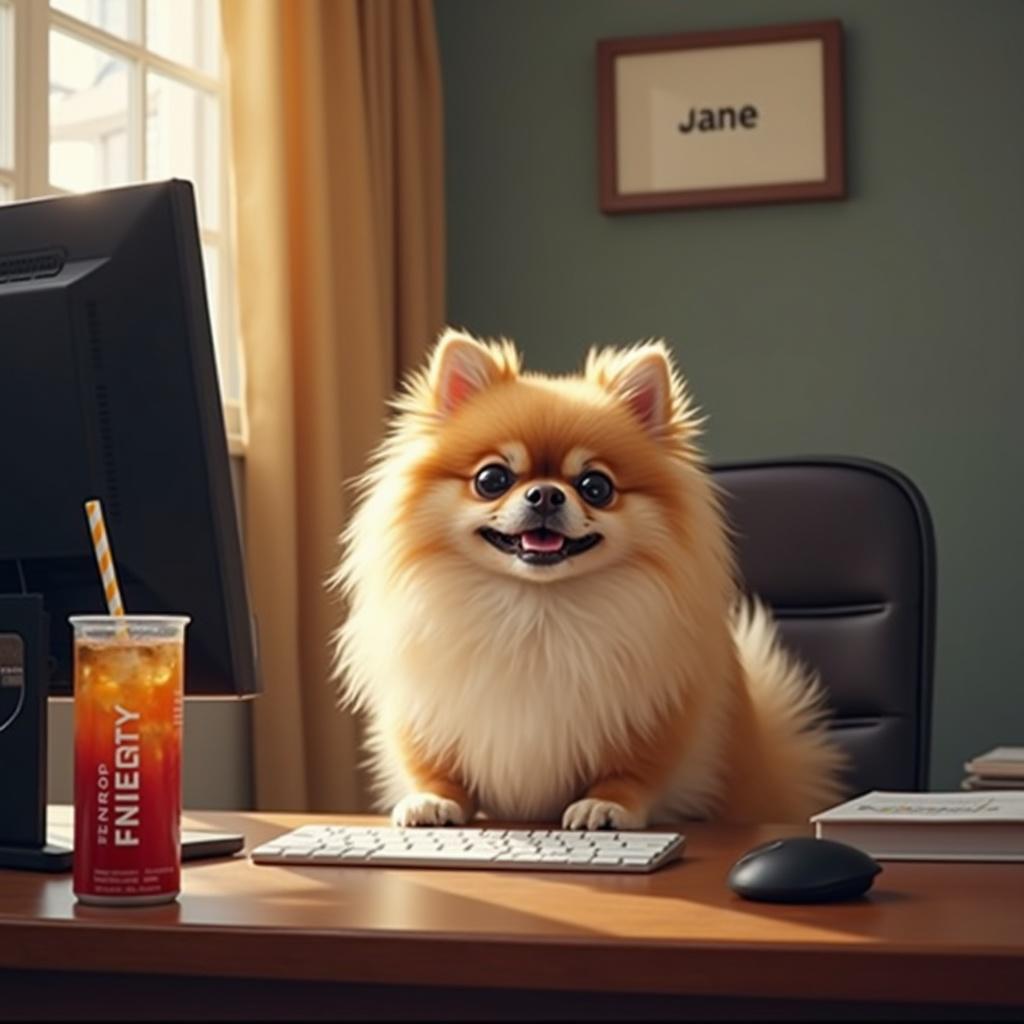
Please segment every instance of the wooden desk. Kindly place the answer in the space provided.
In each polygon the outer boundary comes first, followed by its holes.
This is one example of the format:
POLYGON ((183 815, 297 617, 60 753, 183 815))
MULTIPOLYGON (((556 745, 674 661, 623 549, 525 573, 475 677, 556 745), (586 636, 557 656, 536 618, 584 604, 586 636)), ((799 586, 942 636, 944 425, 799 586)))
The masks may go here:
MULTIPOLYGON (((798 829, 687 824, 688 848, 684 861, 648 876, 313 867, 258 867, 241 858, 187 864, 181 901, 158 908, 106 909, 76 906, 69 877, 0 871, 0 1016, 85 1016, 308 1017, 672 1017, 732 1014, 791 1017, 865 1012, 864 1000, 892 1014, 919 1004, 971 1004, 984 1014, 1019 1018, 1024 1004, 1024 865, 887 864, 868 898, 841 905, 800 907, 745 903, 724 886, 729 865, 752 845, 798 829)), ((250 847, 303 822, 337 820, 309 815, 204 813, 188 816, 188 826, 244 831, 250 847)))

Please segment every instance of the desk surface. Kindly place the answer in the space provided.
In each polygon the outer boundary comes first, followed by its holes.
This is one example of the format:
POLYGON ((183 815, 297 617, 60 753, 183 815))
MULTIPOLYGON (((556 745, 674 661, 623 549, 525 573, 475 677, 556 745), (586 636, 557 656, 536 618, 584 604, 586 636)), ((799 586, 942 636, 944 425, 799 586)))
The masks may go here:
MULTIPOLYGON (((382 984, 468 986, 814 999, 872 999, 1024 1005, 1024 864, 887 863, 868 899, 826 906, 783 906, 744 902, 727 889, 724 878, 736 857, 759 842, 803 829, 686 824, 687 853, 681 862, 647 876, 377 868, 255 866, 242 857, 196 862, 185 866, 180 901, 155 908, 107 909, 77 906, 69 877, 0 870, 0 969, 79 970, 382 984)), ((248 848, 301 823, 316 821, 380 822, 374 818, 276 814, 195 813, 186 817, 186 825, 245 832, 248 848)))

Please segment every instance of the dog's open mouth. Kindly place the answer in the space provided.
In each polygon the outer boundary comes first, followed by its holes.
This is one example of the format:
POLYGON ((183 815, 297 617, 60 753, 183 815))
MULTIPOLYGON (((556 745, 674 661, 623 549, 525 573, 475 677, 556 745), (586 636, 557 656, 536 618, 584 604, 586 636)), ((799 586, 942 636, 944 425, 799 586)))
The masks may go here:
POLYGON ((515 556, 525 563, 536 565, 548 565, 555 564, 590 549, 602 540, 601 534, 588 534, 578 538, 571 538, 557 532, 544 528, 511 535, 488 528, 479 531, 482 537, 501 552, 515 556))

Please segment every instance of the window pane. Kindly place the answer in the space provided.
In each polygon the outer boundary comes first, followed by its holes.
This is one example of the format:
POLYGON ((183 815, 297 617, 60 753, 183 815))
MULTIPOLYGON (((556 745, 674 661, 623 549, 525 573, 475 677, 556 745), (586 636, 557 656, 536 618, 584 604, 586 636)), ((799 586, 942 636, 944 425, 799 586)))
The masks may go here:
POLYGON ((13 54, 13 10, 5 5, 0 5, 0 167, 13 167, 13 73, 14 69, 13 54))
POLYGON ((216 75, 219 65, 220 37, 219 0, 146 0, 146 44, 149 49, 173 60, 216 75))
POLYGON ((216 362, 222 400, 238 399, 236 376, 233 370, 233 360, 230 352, 225 350, 225 339, 221 317, 220 258, 219 248, 211 243, 203 243, 202 247, 208 309, 213 337, 216 362))
POLYGON ((56 186, 73 192, 124 183, 129 180, 128 127, 129 64, 106 52, 56 31, 50 31, 50 156, 49 181, 56 186))
POLYGON ((13 189, 7 182, 0 182, 0 203, 9 202, 13 197, 13 189))
POLYGON ((111 33, 128 38, 128 0, 50 0, 52 8, 72 16, 111 33))
POLYGON ((204 91, 158 74, 150 73, 147 77, 147 158, 146 177, 150 180, 175 176, 192 181, 195 188, 201 226, 213 229, 218 227, 220 218, 219 102, 204 91))

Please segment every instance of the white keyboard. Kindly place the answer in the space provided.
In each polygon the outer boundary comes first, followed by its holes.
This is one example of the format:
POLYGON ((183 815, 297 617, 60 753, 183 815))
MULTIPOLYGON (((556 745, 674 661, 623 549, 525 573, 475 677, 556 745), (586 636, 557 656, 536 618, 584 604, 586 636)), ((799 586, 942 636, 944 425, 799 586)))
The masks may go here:
POLYGON ((470 868, 560 871, 615 872, 650 872, 681 855, 686 838, 676 833, 446 828, 415 828, 308 825, 282 835, 252 850, 250 856, 255 864, 268 864, 430 868, 470 868))

